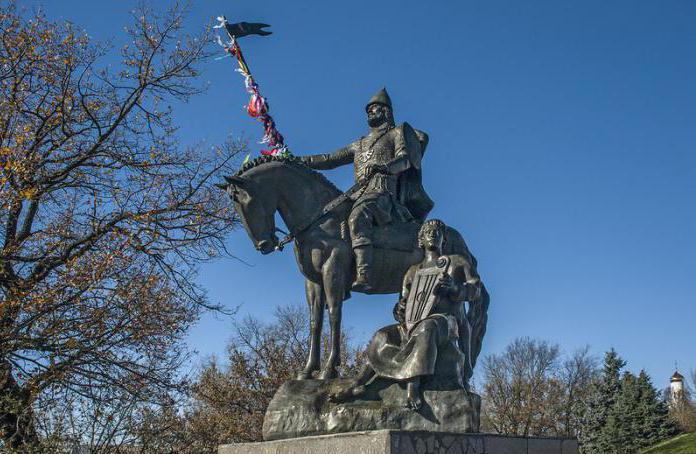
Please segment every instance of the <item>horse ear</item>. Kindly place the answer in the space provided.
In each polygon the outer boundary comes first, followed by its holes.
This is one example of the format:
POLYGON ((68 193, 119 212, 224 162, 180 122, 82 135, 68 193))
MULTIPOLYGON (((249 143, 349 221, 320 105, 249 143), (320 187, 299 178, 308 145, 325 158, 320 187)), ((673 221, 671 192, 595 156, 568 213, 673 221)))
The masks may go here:
POLYGON ((244 189, 249 186, 249 182, 248 180, 244 178, 239 176, 234 175, 232 176, 226 176, 224 177, 228 184, 239 188, 244 189))

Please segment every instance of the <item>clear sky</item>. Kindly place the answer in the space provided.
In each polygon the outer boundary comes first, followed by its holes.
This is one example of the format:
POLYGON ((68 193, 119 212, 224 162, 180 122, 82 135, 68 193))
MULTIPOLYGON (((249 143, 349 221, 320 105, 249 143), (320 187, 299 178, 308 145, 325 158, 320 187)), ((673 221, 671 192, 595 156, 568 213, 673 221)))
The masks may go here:
MULTIPOLYGON (((374 92, 386 85, 395 105, 395 117, 429 133, 430 143, 424 162, 424 185, 437 205, 431 214, 460 229, 480 263, 479 270, 492 296, 483 354, 501 351, 513 338, 524 335, 549 340, 569 351, 588 344, 597 355, 613 346, 628 361, 630 370, 646 369, 658 386, 665 386, 677 360, 682 371, 696 367, 696 209, 696 2, 691 0, 481 1, 367 1, 195 0, 187 26, 193 30, 223 13, 232 21, 258 21, 272 24, 273 36, 246 38, 240 43, 278 125, 296 155, 331 151, 366 133, 364 105, 374 92)), ((290 248, 267 257, 257 254, 242 229, 229 236, 229 249, 252 266, 228 258, 202 267, 200 281, 214 301, 269 320, 275 306, 304 302, 303 283, 290 248)), ((176 111, 183 142, 220 143, 228 135, 260 138, 260 127, 240 109, 248 98, 230 60, 211 61, 202 69, 210 91, 176 111)), ((43 5, 50 18, 66 18, 84 26, 94 38, 122 44, 131 4, 127 1, 25 0, 22 5, 43 5)), ((344 324, 358 341, 367 341, 375 329, 390 322, 395 296, 355 296, 344 304, 344 324)), ((231 321, 206 316, 189 335, 189 342, 202 356, 222 353, 231 333, 231 321)), ((329 177, 344 189, 352 183, 351 167, 329 172, 329 177)))

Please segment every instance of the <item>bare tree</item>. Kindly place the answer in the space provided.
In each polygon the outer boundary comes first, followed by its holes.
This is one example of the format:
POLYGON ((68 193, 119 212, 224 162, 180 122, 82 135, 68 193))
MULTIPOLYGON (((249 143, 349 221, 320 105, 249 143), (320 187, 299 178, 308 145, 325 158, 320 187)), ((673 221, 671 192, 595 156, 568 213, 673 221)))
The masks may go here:
POLYGON ((484 360, 484 382, 482 423, 485 429, 499 433, 529 436, 548 436, 552 435, 573 436, 577 430, 578 401, 586 394, 590 384, 596 374, 596 360, 590 356, 588 347, 578 351, 562 361, 559 346, 525 337, 514 340, 502 354, 487 356, 484 360))
POLYGON ((562 387, 562 395, 558 412, 557 424, 555 430, 556 435, 567 437, 576 437, 581 427, 580 415, 582 411, 580 407, 591 391, 591 385, 598 375, 598 359, 589 353, 589 345, 573 352, 563 362, 558 374, 557 379, 562 387))
POLYGON ((184 355, 178 340, 204 307, 211 307, 193 279, 196 263, 224 252, 223 237, 235 221, 222 192, 212 188, 212 177, 224 173, 237 148, 233 143, 213 151, 180 148, 170 102, 183 101, 199 93, 197 64, 206 58, 207 31, 195 38, 181 32, 184 10, 176 5, 161 14, 143 7, 133 13, 133 26, 127 29, 129 43, 121 49, 122 67, 98 66, 110 48, 91 43, 86 33, 71 24, 50 22, 39 13, 26 20, 12 4, 0 8, 0 271, 0 439, 15 449, 38 440, 31 411, 48 390, 73 393, 89 400, 99 400, 103 389, 131 395, 159 395, 176 382, 175 372, 184 355))
POLYGON ((59 388, 47 390, 39 396, 35 405, 37 431, 41 434, 40 445, 42 452, 80 452, 87 450, 90 454, 130 452, 137 446, 136 427, 141 421, 139 416, 144 409, 150 407, 150 402, 163 403, 171 402, 171 395, 153 397, 148 394, 159 390, 148 387, 136 394, 98 385, 92 388, 85 388, 90 394, 85 396, 69 392, 59 388))
MULTIPOLYGON (((165 408, 157 412, 147 412, 140 427, 140 445, 143 453, 190 453, 215 452, 218 445, 226 443, 257 441, 263 440, 261 430, 266 409, 277 389, 282 383, 293 378, 304 364, 308 347, 307 312, 303 307, 291 306, 277 309, 273 322, 265 323, 250 317, 237 324, 228 351, 228 366, 223 366, 213 359, 205 365, 193 386, 190 404, 184 413, 179 415, 173 408, 165 408)), ((356 373, 363 364, 364 352, 351 346, 345 336, 342 341, 342 374, 349 375, 356 373)), ((328 334, 324 332, 323 339, 328 342, 328 334)))

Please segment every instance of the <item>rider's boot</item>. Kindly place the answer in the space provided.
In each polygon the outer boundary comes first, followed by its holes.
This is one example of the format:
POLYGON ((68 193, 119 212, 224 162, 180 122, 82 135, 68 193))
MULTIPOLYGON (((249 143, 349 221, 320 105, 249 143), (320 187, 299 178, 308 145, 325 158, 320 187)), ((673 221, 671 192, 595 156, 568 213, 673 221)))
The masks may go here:
POLYGON ((362 246, 354 247, 354 251, 356 259, 356 278, 352 286, 352 290, 360 292, 366 292, 371 290, 371 268, 373 251, 373 247, 370 245, 366 245, 362 246))

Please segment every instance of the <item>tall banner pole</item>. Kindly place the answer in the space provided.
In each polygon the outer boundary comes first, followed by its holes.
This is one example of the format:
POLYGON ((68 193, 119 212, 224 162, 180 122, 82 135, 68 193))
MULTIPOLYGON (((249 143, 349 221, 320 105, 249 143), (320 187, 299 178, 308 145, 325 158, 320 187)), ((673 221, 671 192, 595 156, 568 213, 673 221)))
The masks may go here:
POLYGON ((227 35, 226 43, 218 34, 217 41, 224 49, 227 55, 236 58, 238 65, 237 71, 244 77, 246 90, 250 95, 250 99, 246 107, 247 114, 263 123, 265 133, 260 143, 265 144, 270 148, 261 151, 261 155, 282 156, 288 156, 292 154, 285 143, 284 138, 277 129, 274 120, 270 114, 270 108, 266 98, 261 95, 258 85, 254 79, 240 47, 238 38, 250 35, 268 36, 273 32, 262 30, 270 25, 267 24, 242 22, 230 24, 224 16, 217 17, 219 23, 213 28, 224 29, 227 35))

